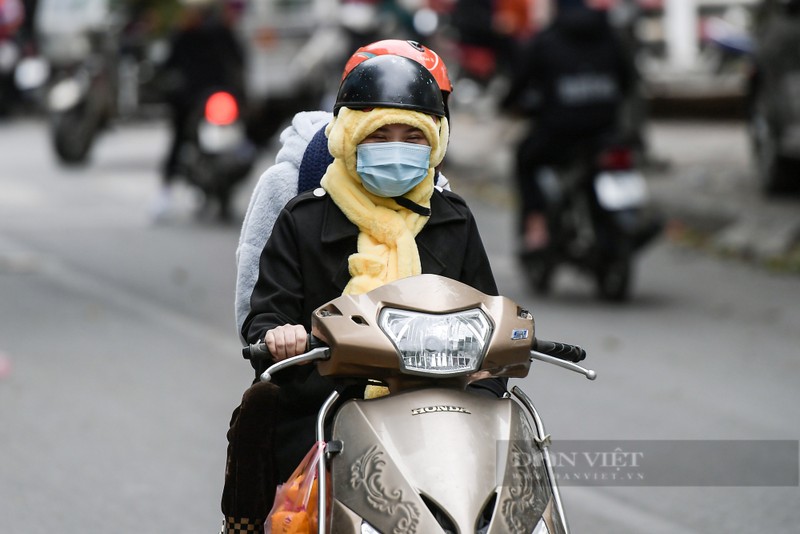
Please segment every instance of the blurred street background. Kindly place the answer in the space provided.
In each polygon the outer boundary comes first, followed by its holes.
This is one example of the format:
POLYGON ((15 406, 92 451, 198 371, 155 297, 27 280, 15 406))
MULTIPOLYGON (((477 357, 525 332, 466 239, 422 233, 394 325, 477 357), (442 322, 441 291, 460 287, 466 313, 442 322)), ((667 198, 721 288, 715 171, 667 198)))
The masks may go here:
MULTIPOLYGON (((4 530, 32 534, 56 531, 71 533, 218 532, 228 419, 253 375, 242 355, 234 320, 235 253, 242 218, 259 175, 274 162, 279 133, 297 110, 328 109, 354 34, 415 38, 441 52, 453 77, 452 135, 444 172, 474 210, 502 293, 534 311, 538 336, 583 345, 589 354, 585 364, 599 373, 596 381, 540 364, 519 385, 532 397, 553 440, 719 440, 724 467, 756 471, 760 458, 725 464, 725 442, 799 440, 800 364, 800 195, 798 165, 775 135, 799 126, 774 125, 774 106, 788 119, 800 100, 800 62, 795 67, 795 90, 785 102, 753 81, 762 26, 783 3, 739 0, 602 1, 624 34, 632 36, 641 77, 640 129, 646 142, 639 161, 653 205, 666 216, 666 230, 638 259, 632 297, 624 304, 598 301, 589 281, 568 269, 560 271, 549 296, 531 291, 516 259, 516 197, 510 165, 525 119, 499 113, 496 105, 508 83, 495 51, 466 48, 451 16, 460 0, 392 3, 390 10, 352 12, 343 20, 342 4, 310 0, 229 2, 226 12, 245 52, 247 135, 257 150, 251 170, 236 184, 227 221, 206 212, 196 186, 175 182, 168 216, 155 217, 171 135, 168 112, 154 85, 170 31, 182 8, 177 2, 0 1, 0 108, 0 508, 4 530), (106 72, 116 83, 83 157, 60 153, 54 140, 59 117, 53 106, 55 86, 82 68, 88 73, 106 72), (62 38, 55 50, 47 42, 54 34, 62 38)), ((796 484, 779 485, 767 474, 753 473, 752 484, 708 487, 694 482, 645 486, 567 484, 561 489, 573 533, 796 533, 800 517, 797 459, 784 465, 796 484)), ((525 1, 518 40, 545 25, 551 11, 545 0, 525 1)), ((76 126, 67 140, 86 134, 76 126)))

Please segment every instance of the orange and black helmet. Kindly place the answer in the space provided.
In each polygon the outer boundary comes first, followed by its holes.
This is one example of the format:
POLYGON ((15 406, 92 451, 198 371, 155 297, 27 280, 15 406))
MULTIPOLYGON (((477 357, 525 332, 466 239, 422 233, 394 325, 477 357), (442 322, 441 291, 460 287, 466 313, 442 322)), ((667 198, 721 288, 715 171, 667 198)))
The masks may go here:
POLYGON ((387 39, 374 42, 361 47, 353 53, 347 62, 343 71, 342 78, 342 83, 356 66, 367 60, 378 56, 393 55, 404 57, 413 60, 422 65, 428 70, 435 80, 441 92, 445 112, 445 116, 449 117, 448 99, 453 87, 445 63, 438 54, 429 48, 415 41, 396 39, 387 39))
POLYGON ((411 59, 423 65, 433 76, 442 92, 449 94, 453 89, 445 64, 438 54, 429 48, 415 41, 395 39, 388 39, 379 41, 363 46, 354 52, 347 62, 343 71, 342 80, 344 80, 354 67, 364 61, 373 57, 383 55, 397 55, 411 59))
POLYGON ((430 71, 417 61, 401 56, 388 54, 370 58, 354 66, 340 85, 333 111, 335 116, 341 107, 364 110, 379 107, 405 109, 417 111, 440 117, 447 116, 442 92, 430 71))

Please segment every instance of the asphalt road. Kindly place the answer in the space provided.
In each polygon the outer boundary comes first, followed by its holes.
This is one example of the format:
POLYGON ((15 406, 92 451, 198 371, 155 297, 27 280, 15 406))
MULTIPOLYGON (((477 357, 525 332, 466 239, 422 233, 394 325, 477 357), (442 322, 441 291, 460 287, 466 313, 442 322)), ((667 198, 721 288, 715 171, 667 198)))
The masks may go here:
MULTIPOLYGON (((234 257, 238 226, 222 227, 191 217, 191 191, 180 190, 177 214, 168 225, 153 226, 147 212, 158 186, 156 174, 167 135, 160 124, 126 125, 102 137, 89 167, 64 171, 52 159, 44 126, 32 120, 0 125, 0 344, 0 516, 10 529, 28 534, 51 532, 215 532, 220 521, 219 504, 228 418, 252 374, 240 356, 233 318, 234 257)), ((634 301, 619 307, 595 301, 590 283, 568 270, 558 277, 553 296, 541 298, 529 293, 512 258, 511 215, 505 202, 476 187, 462 188, 477 216, 501 291, 534 311, 539 336, 583 345, 600 377, 595 381, 542 364, 518 384, 532 396, 555 443, 577 443, 586 452, 597 452, 603 439, 625 452, 651 453, 659 444, 672 443, 677 480, 662 469, 638 487, 616 480, 603 485, 569 482, 561 488, 574 533, 667 533, 795 532, 800 516, 796 455, 770 464, 775 439, 797 444, 800 361, 800 280, 717 259, 661 241, 642 255, 634 301), (713 477, 742 471, 749 476, 737 485, 706 485, 713 477), (714 455, 692 455, 694 445, 714 441, 714 455), (718 471, 704 472, 706 458, 719 461, 718 471), (794 473, 794 485, 778 486, 785 472, 794 473), (742 452, 742 440, 761 440, 742 452)), ((703 132, 694 126, 684 134, 697 136, 696 150, 702 151, 703 132)), ((239 209, 245 207, 252 181, 240 190, 239 209)))

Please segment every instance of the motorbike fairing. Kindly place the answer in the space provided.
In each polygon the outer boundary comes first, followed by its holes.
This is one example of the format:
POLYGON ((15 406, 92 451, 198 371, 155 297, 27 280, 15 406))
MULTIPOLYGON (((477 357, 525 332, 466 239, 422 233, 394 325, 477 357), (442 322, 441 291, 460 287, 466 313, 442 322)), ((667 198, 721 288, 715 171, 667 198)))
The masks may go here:
POLYGON ((530 534, 546 513, 545 521, 551 533, 564 531, 551 505, 552 490, 532 426, 520 405, 510 398, 497 399, 455 389, 428 389, 405 392, 373 400, 350 400, 343 404, 334 417, 332 437, 343 444, 342 452, 333 457, 330 464, 333 492, 331 531, 338 534, 360 534, 363 520, 382 533, 443 533, 530 534))

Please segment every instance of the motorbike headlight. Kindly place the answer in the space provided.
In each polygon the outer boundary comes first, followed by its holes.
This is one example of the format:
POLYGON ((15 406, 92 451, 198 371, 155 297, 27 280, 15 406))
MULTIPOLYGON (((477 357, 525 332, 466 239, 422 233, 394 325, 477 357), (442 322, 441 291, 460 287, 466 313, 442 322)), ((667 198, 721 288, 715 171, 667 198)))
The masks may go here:
POLYGON ((79 80, 72 78, 67 78, 56 83, 52 88, 48 96, 48 106, 52 111, 61 112, 73 107, 80 101, 84 92, 84 86, 79 80))
POLYGON ((448 314, 430 314, 390 308, 386 308, 380 313, 379 324, 381 328, 391 340, 400 355, 402 369, 412 374, 453 375, 473 372, 479 369, 492 332, 492 326, 485 314, 479 308, 448 314))

